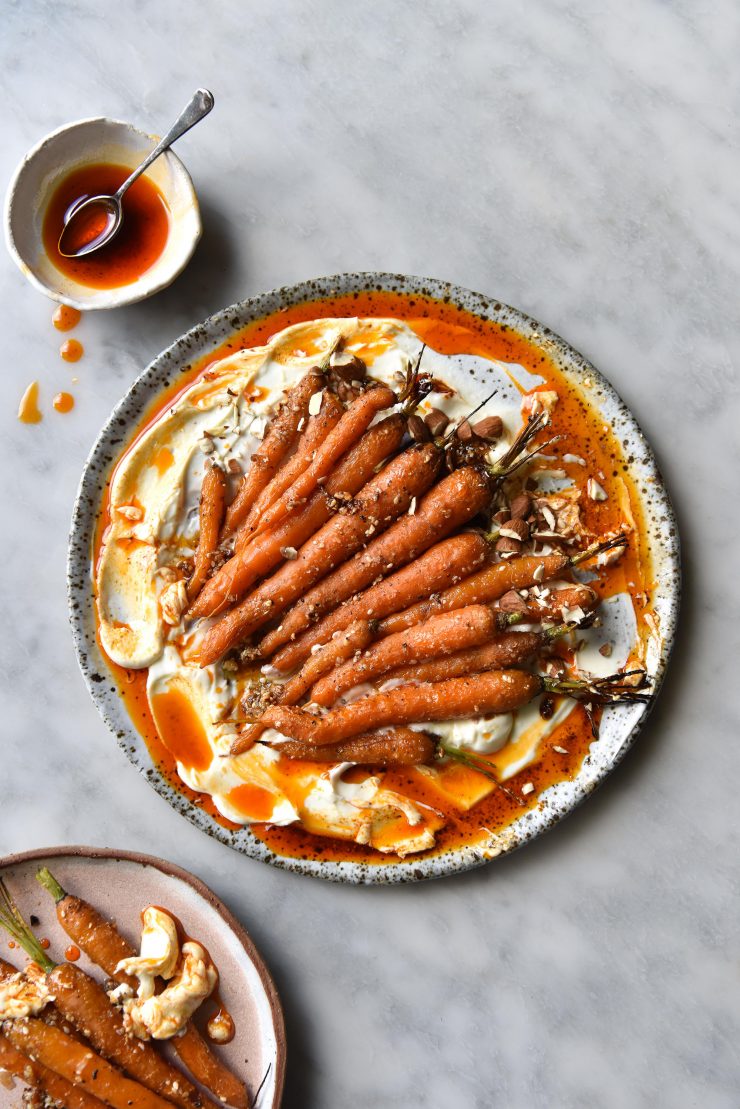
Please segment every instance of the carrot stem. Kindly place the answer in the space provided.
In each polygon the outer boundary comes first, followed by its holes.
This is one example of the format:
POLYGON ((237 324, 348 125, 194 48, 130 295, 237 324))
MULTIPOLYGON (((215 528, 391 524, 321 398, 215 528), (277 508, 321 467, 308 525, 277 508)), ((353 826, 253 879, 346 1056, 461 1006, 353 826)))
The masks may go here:
POLYGON ((0 877, 0 925, 12 936, 31 959, 35 962, 48 974, 57 965, 49 958, 29 926, 21 914, 4 881, 0 877))
POLYGON ((57 881, 46 867, 42 867, 37 871, 36 876, 37 881, 53 896, 55 902, 59 902, 66 896, 66 892, 57 881))
POLYGON ((525 802, 500 782, 493 772, 486 765, 469 753, 461 749, 441 742, 438 745, 439 757, 447 757, 479 773, 485 777, 519 806, 524 806, 525 802))
POLYGON ((542 677, 543 688, 550 692, 565 694, 578 700, 592 700, 603 704, 620 703, 648 703, 653 694, 637 692, 650 683, 645 670, 636 669, 625 672, 618 672, 602 678, 558 679, 542 677), (625 679, 640 675, 640 682, 633 686, 625 683, 625 679))
POLYGON ((620 547, 626 547, 628 543, 627 534, 621 533, 616 536, 592 545, 570 559, 570 566, 576 566, 601 553, 620 547))
POLYGON ((543 638, 548 642, 572 631, 578 629, 578 624, 574 622, 572 623, 563 623, 558 625, 554 625, 548 628, 543 631, 543 638))
POLYGON ((414 365, 409 361, 404 384, 398 396, 398 400, 402 405, 402 411, 404 415, 409 415, 414 412, 424 398, 428 395, 432 388, 433 380, 432 375, 420 372, 421 362, 427 345, 423 343, 414 365))
POLYGON ((496 482, 496 488, 499 488, 504 479, 515 472, 550 445, 563 437, 556 435, 527 453, 526 449, 538 433, 547 424, 547 413, 542 412, 529 419, 504 455, 496 462, 486 466, 486 470, 496 482))

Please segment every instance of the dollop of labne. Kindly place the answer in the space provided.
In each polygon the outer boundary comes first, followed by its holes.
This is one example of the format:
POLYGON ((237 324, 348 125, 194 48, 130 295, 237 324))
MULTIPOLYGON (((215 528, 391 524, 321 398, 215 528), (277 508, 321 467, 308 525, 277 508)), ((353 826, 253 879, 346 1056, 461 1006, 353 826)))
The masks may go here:
POLYGON ((190 1018, 199 1006, 214 990, 218 981, 218 974, 203 947, 193 940, 183 944, 179 969, 162 993, 145 999, 131 998, 124 1001, 124 1026, 138 1038, 162 1040, 171 1038, 182 1031, 190 1018))
POLYGON ((12 1020, 37 1015, 55 998, 49 989, 47 977, 35 964, 31 964, 25 972, 19 972, 0 983, 0 1020, 12 1020))
POLYGON ((171 915, 161 908, 149 905, 142 914, 142 932, 139 955, 120 960, 115 972, 123 972, 138 979, 137 996, 117 991, 112 999, 122 1004, 125 1028, 139 1039, 168 1039, 181 1032, 202 1001, 212 993, 218 983, 218 973, 204 948, 196 941, 188 941, 180 947, 176 924, 171 915), (169 983, 163 991, 155 996, 155 980, 159 976, 169 983))
POLYGON ((140 955, 121 960, 116 967, 116 973, 122 972, 137 978, 139 982, 137 993, 138 999, 147 999, 154 994, 155 977, 160 976, 168 981, 174 975, 180 954, 180 949, 175 922, 169 914, 154 906, 148 906, 141 915, 143 924, 140 948, 140 955))

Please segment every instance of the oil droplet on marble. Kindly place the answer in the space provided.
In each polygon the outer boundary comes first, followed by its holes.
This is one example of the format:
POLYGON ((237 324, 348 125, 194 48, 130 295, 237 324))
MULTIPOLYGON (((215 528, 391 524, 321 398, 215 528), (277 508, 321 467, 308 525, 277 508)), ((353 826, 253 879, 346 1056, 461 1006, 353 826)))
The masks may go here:
POLYGON ((81 312, 77 309, 61 303, 54 312, 52 316, 52 321, 54 326, 57 330, 65 332, 73 329, 79 322, 81 318, 81 312))
POLYGON ((21 399, 18 411, 18 419, 22 422, 29 424, 34 424, 42 421, 42 414, 38 407, 38 403, 39 387, 38 382, 34 381, 27 388, 21 399))
POLYGON ((52 402, 55 410, 61 413, 68 413, 74 406, 74 398, 70 393, 64 392, 60 392, 55 395, 52 402))
POLYGON ((62 359, 68 362, 76 362, 81 358, 84 352, 84 348, 78 340, 73 339, 69 339, 64 342, 60 348, 60 355, 62 359))

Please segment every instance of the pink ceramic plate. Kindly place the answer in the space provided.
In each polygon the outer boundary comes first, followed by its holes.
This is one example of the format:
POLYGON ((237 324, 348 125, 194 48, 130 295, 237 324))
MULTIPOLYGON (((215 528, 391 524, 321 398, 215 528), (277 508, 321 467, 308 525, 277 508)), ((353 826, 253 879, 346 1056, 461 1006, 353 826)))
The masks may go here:
MULTIPOLYGON (((251 938, 211 890, 197 878, 173 864, 144 855, 93 848, 74 846, 37 850, 0 859, 0 872, 24 915, 37 917, 36 934, 49 940, 49 955, 62 962, 69 940, 57 922, 53 900, 34 878, 39 866, 47 865, 64 888, 91 902, 105 916, 113 918, 127 938, 138 947, 141 911, 149 904, 158 904, 170 910, 181 920, 187 933, 205 944, 220 972, 220 996, 235 1021, 236 1035, 231 1044, 216 1049, 235 1074, 245 1081, 252 1097, 262 1085, 255 1109, 276 1109, 280 1104, 284 1077, 286 1053, 284 1020, 276 988, 251 938)), ((0 1087, 0 1108, 18 1109, 21 1087, 19 1083, 13 1091, 0 1087)), ((4 932, 0 944, 1 955, 19 967, 27 961, 16 950, 10 950, 4 932)), ((101 978, 101 973, 82 956, 78 965, 101 978)))

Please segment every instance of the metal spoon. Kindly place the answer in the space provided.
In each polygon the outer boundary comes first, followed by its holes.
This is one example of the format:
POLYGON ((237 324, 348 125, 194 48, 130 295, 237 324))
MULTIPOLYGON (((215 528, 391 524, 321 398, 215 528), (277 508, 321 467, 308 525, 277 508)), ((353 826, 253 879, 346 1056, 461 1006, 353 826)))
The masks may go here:
POLYGON ((87 256, 103 247, 118 233, 124 218, 122 199, 128 189, 150 165, 178 139, 209 113, 214 105, 214 98, 211 92, 205 89, 198 89, 170 130, 145 159, 123 183, 113 196, 101 195, 87 198, 72 206, 65 215, 64 224, 58 243, 58 250, 62 256, 71 258, 87 256), (85 220, 90 222, 92 238, 75 247, 75 238, 79 241, 79 232, 85 225, 85 220), (78 235, 72 235, 75 225, 78 235))

